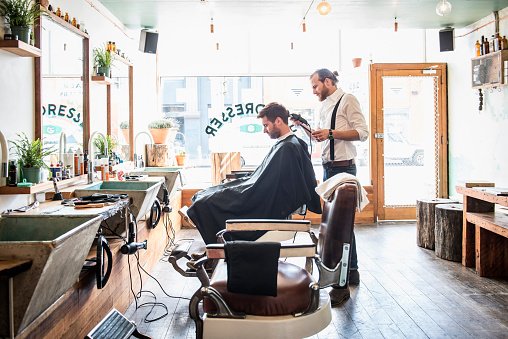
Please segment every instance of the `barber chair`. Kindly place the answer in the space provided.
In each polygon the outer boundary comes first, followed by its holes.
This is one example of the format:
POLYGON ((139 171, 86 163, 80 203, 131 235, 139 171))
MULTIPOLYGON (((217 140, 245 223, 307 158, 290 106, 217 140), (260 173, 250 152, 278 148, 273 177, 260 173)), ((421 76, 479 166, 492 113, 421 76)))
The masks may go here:
POLYGON ((197 338, 299 338, 311 336, 326 328, 331 320, 331 306, 329 294, 322 289, 327 287, 348 288, 348 279, 350 255, 350 247, 353 231, 358 192, 356 184, 344 183, 337 188, 328 201, 324 202, 322 218, 317 238, 311 231, 311 226, 309 220, 228 220, 223 236, 227 241, 229 232, 239 232, 257 230, 303 232, 305 240, 301 243, 280 243, 280 257, 306 257, 305 268, 290 262, 278 260, 276 268, 276 295, 261 295, 230 290, 229 285, 235 274, 231 273, 234 265, 243 265, 242 256, 228 259, 230 268, 225 260, 228 249, 229 243, 206 245, 206 257, 195 262, 198 277, 202 285, 192 296, 189 306, 190 317, 195 321, 197 338), (218 261, 215 269, 210 278, 203 265, 211 260, 218 261), (312 268, 317 268, 318 274, 317 281, 312 274, 312 268))

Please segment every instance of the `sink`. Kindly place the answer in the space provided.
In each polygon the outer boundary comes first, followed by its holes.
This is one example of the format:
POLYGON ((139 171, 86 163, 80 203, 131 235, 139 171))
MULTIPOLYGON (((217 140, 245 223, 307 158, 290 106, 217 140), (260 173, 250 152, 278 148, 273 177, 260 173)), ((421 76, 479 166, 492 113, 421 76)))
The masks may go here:
POLYGON ((152 206, 163 181, 163 178, 149 178, 152 180, 132 181, 106 181, 94 183, 84 188, 74 190, 74 196, 79 197, 88 196, 96 193, 119 194, 123 193, 128 194, 131 202, 130 208, 137 222, 138 221, 142 220, 152 206))
POLYGON ((182 175, 180 171, 182 169, 178 167, 145 167, 144 169, 134 170, 129 173, 131 175, 147 175, 150 177, 164 177, 166 186, 171 196, 174 189, 180 189, 183 185, 182 175), (177 181, 178 176, 181 178, 177 181))
MULTIPOLYGON (((14 296, 13 300, 15 333, 19 333, 69 289, 77 281, 86 258, 89 252, 102 219, 100 216, 79 216, 9 215, 0 217, 0 259, 6 260, 13 259, 28 259, 33 261, 30 269, 14 277, 14 296)), ((0 337, 7 337, 9 327, 8 323, 9 315, 7 307, 0 307, 0 337)), ((7 284, 2 282, 0 286, 0 294, 7 297, 8 289, 7 284)))

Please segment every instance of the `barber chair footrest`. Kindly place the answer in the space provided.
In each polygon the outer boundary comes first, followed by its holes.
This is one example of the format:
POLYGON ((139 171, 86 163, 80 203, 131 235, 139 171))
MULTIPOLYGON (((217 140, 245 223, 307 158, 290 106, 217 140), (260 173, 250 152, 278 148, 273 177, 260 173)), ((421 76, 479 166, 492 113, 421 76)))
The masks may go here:
POLYGON ((117 310, 113 308, 106 316, 103 320, 88 333, 85 339, 127 339, 133 336, 137 338, 148 339, 151 338, 138 332, 134 323, 129 320, 124 316, 117 310))
POLYGON ((300 316, 257 316, 247 315, 245 319, 219 318, 215 318, 204 316, 203 321, 203 338, 237 339, 240 332, 242 339, 275 338, 299 338, 312 336, 321 331, 329 325, 331 321, 331 307, 329 295, 325 290, 321 290, 320 294, 319 307, 315 312, 300 316))

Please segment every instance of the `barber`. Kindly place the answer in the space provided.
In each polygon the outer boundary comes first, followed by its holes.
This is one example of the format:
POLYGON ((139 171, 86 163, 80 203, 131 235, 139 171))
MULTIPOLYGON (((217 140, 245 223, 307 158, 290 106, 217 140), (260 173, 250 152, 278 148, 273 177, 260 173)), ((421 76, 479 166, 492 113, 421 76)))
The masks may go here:
MULTIPOLYGON (((310 77, 313 92, 322 103, 319 116, 319 122, 317 128, 309 133, 316 142, 323 142, 322 152, 323 174, 323 181, 339 173, 348 173, 356 176, 357 171, 355 162, 356 148, 352 141, 365 141, 368 137, 368 128, 358 100, 354 95, 344 92, 337 84, 337 73, 333 73, 327 69, 318 69, 310 77)), ((349 284, 358 286, 359 282, 358 264, 355 238, 353 234, 349 284)), ((293 120, 294 124, 301 125, 300 121, 293 120)))

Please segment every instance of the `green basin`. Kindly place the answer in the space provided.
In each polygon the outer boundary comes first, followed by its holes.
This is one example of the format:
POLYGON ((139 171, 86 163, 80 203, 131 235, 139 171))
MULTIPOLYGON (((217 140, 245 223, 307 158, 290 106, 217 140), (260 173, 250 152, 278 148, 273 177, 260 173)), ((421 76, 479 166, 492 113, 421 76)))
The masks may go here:
MULTIPOLYGON (((10 215, 0 217, 0 260, 25 259, 33 261, 30 269, 14 277, 13 303, 14 309, 14 327, 15 333, 19 333, 67 291, 77 281, 86 258, 89 252, 102 219, 100 216, 79 216, 10 215)), ((7 307, 0 307, 0 337, 8 337, 9 321, 9 316, 7 307)), ((7 284, 0 283, 0 295, 8 296, 7 284)))
POLYGON ((143 220, 153 204, 162 183, 164 179, 162 178, 153 178, 153 180, 131 181, 107 181, 94 183, 84 188, 75 190, 73 194, 77 197, 89 196, 95 193, 118 194, 128 194, 131 204, 130 208, 137 221, 143 220))
MULTIPOLYGON (((171 196, 173 190, 180 189, 183 185, 182 175, 180 171, 182 169, 175 167, 146 167, 142 170, 135 170, 130 172, 129 174, 134 175, 147 175, 150 177, 164 177, 166 186, 171 196), (176 179, 180 176, 180 180, 176 179)), ((160 192, 159 197, 161 200, 162 192, 160 192)))
POLYGON ((86 188, 88 190, 116 190, 120 192, 127 191, 144 191, 149 189, 158 183, 153 181, 148 182, 140 181, 107 181, 105 182, 99 182, 95 184, 91 185, 86 188))

